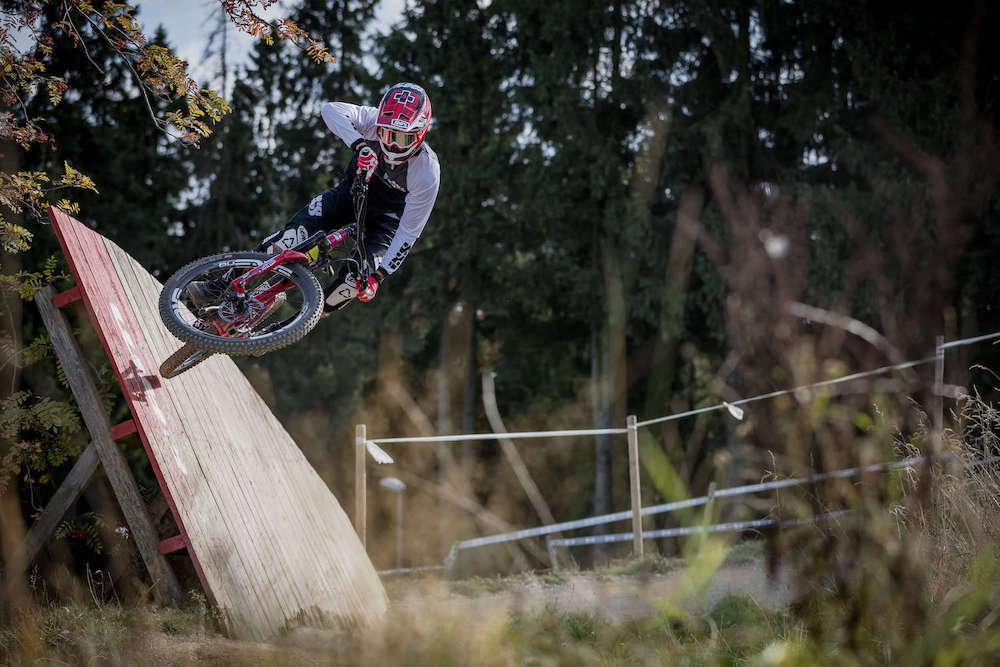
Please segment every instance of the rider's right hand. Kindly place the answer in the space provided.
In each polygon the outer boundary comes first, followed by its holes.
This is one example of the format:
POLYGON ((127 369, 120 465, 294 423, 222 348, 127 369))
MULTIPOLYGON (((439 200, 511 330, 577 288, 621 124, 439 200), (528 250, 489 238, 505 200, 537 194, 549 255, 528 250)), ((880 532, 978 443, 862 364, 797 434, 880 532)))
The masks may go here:
POLYGON ((368 146, 362 146, 357 153, 357 174, 365 173, 365 178, 366 182, 370 180, 379 162, 376 153, 368 146))
POLYGON ((379 274, 369 275, 365 281, 356 281, 355 287, 358 293, 357 297, 361 301, 366 303, 372 300, 375 296, 381 281, 379 274))

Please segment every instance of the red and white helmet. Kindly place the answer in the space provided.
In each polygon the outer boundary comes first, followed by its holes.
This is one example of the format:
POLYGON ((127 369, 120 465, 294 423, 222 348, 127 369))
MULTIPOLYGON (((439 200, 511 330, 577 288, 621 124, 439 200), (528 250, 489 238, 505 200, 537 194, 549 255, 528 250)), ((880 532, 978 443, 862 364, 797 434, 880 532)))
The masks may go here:
POLYGON ((430 100, 423 88, 413 83, 399 83, 389 88, 379 104, 376 125, 376 134, 386 162, 392 165, 400 164, 412 156, 419 150, 429 126, 432 113, 430 100))

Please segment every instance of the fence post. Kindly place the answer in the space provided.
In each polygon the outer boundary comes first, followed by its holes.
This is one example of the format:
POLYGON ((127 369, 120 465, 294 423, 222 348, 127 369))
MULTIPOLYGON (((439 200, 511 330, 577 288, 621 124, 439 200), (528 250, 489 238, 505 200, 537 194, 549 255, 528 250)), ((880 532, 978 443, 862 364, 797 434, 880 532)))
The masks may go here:
POLYGON ((714 516, 716 497, 715 499, 716 489, 716 482, 712 481, 709 485, 707 496, 707 501, 705 507, 702 525, 703 531, 703 538, 707 533, 707 527, 715 522, 714 516))
POLYGON ((366 444, 367 440, 365 424, 356 424, 355 449, 355 527, 362 544, 366 549, 366 444))
POLYGON ((628 415, 627 420, 627 434, 631 496, 633 543, 633 556, 637 558, 643 556, 643 544, 641 510, 640 477, 638 452, 637 419, 635 415, 628 415))

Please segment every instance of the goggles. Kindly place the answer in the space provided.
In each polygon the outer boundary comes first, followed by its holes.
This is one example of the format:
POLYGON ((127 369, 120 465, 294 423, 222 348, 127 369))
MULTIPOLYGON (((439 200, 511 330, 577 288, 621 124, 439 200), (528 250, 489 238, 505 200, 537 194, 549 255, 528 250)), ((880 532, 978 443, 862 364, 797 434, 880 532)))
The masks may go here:
POLYGON ((412 145, 417 139, 417 134, 398 131, 385 127, 377 127, 377 134, 384 146, 404 150, 412 145))

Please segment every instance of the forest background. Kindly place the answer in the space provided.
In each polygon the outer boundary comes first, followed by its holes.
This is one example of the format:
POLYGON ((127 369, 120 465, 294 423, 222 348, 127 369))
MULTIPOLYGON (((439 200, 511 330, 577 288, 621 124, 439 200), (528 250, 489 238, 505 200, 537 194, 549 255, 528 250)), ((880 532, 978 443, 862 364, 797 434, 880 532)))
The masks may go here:
MULTIPOLYGON (((223 54, 229 22, 220 11, 207 53, 232 109, 195 150, 157 126, 125 60, 85 25, 82 45, 63 35, 40 60, 69 87, 60 105, 43 89, 25 99, 25 115, 38 118, 56 142, 24 151, 5 145, 5 168, 61 171, 66 163, 91 178, 98 192, 76 191, 77 217, 124 248, 161 280, 194 257, 251 246, 342 176, 351 153, 322 124, 318 107, 330 99, 375 105, 385 87, 400 80, 421 82, 434 104, 434 121, 427 140, 441 158, 442 184, 434 214, 408 259, 371 304, 354 304, 292 347, 240 364, 344 505, 352 495, 353 424, 365 421, 371 437, 489 431, 482 405, 483 373, 495 379, 497 402, 510 430, 624 426, 626 413, 651 418, 887 364, 886 351, 788 313, 786 303, 800 302, 855 318, 882 333, 901 360, 930 357, 936 334, 952 338, 1000 330, 1000 280, 992 266, 1000 251, 997 44, 998 9, 993 2, 955 2, 915 12, 905 3, 712 0, 409 2, 403 20, 381 35, 371 28, 376 3, 305 0, 289 8, 297 25, 330 48, 335 62, 315 62, 286 42, 256 45, 246 66, 232 68, 223 54)), ((19 308, 17 290, 7 288, 5 306, 3 483, 17 494, 26 520, 38 512, 88 438, 75 416, 33 307, 19 308)), ((453 541, 498 530, 494 516, 515 527, 543 521, 494 444, 394 449, 396 474, 411 484, 407 521, 420 536, 407 543, 407 564, 439 563, 453 541)), ((703 493, 710 482, 727 485, 834 465, 808 457, 773 458, 789 447, 757 428, 774 414, 751 409, 743 425, 716 413, 642 432, 646 502, 703 493)), ((520 450, 554 517, 563 520, 624 509, 628 498, 624 442, 610 437, 525 443, 520 450)), ((29 249, 5 255, 5 272, 69 273, 49 225, 25 213, 20 223, 33 234, 29 249)), ((950 382, 989 389, 988 372, 967 373, 974 362, 997 369, 995 347, 949 359, 950 382)), ((115 521, 82 504, 68 520, 63 539, 84 541, 115 521)), ((392 502, 375 506, 375 562, 390 564, 392 502)), ((99 355, 94 360, 113 414, 125 418, 127 409, 99 355)), ((129 455, 150 494, 156 488, 140 448, 129 455)), ((847 448, 836 464, 856 464, 865 453, 847 448)), ((161 30, 152 41, 169 45, 172 37, 161 30)), ((173 108, 153 98, 154 115, 173 108)), ((50 7, 38 20, 62 20, 50 7)))

